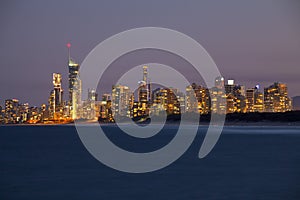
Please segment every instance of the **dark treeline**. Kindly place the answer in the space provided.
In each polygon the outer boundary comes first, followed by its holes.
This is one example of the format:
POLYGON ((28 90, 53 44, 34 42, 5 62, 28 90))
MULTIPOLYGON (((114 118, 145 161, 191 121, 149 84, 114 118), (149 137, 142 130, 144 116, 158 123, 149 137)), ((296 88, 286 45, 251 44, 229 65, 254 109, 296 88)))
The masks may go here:
MULTIPOLYGON (((226 122, 277 122, 300 122, 300 111, 287 111, 289 112, 277 113, 269 113, 265 112, 259 113, 260 112, 246 113, 232 113, 226 114, 226 122)), ((205 115, 201 115, 200 118, 200 122, 209 122, 211 117, 210 113, 205 115)), ((180 116, 169 116, 168 119, 176 121, 179 117, 180 120, 180 116)))
POLYGON ((289 112, 277 113, 235 113, 227 114, 226 117, 226 121, 232 122, 233 121, 253 122, 271 121, 272 122, 300 122, 300 111, 287 111, 289 112))
MULTIPOLYGON (((261 113, 257 112, 249 113, 234 113, 226 114, 226 122, 300 122, 300 111, 288 111, 290 112, 278 113, 265 113, 267 112, 261 113)), ((151 120, 155 121, 160 122, 162 119, 164 122, 164 118, 161 118, 161 120, 159 116, 155 116, 157 117, 152 119, 149 118, 144 118, 142 119, 141 117, 135 118, 129 119, 131 118, 124 117, 124 119, 120 119, 117 121, 123 122, 121 121, 125 122, 129 120, 132 120, 138 123, 146 124, 151 122, 151 120)), ((166 120, 168 124, 169 123, 180 122, 182 116, 178 115, 168 115, 166 120)), ((211 118, 211 114, 206 114, 204 115, 200 115, 200 120, 200 122, 209 122, 211 118)), ((198 114, 192 113, 186 113, 187 117, 187 118, 192 120, 195 119, 199 116, 196 117, 194 116, 198 114)), ((99 122, 105 123, 106 122, 98 120, 100 121, 99 122)))
MULTIPOLYGON (((300 111, 288 111, 290 112, 278 113, 265 113, 267 112, 261 113, 257 112, 249 113, 234 113, 226 114, 226 122, 277 122, 300 122, 300 111)), ((170 115, 167 117, 167 121, 172 122, 180 121, 180 115, 170 115)), ((200 115, 200 122, 209 122, 211 118, 211 114, 208 114, 204 115, 200 115)), ((191 119, 193 118, 191 115, 191 119)))

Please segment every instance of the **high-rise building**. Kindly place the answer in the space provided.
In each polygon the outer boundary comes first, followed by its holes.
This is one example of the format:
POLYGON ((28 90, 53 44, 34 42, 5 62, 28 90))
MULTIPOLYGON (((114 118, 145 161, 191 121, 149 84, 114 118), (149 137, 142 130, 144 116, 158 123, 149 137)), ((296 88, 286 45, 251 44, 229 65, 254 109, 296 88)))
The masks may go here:
POLYGON ((130 107, 132 103, 133 93, 131 92, 129 87, 121 85, 114 85, 112 88, 112 101, 111 99, 112 105, 112 113, 114 117, 121 116, 125 116, 130 117, 130 111, 131 107, 130 107))
POLYGON ((226 95, 226 113, 232 113, 237 112, 237 100, 235 96, 231 93, 230 93, 226 95))
POLYGON ((5 111, 3 111, 1 104, 0 106, 0 124, 3 124, 4 122, 4 115, 5 111))
POLYGON ((81 81, 79 77, 79 64, 78 64, 71 58, 70 54, 70 50, 71 44, 69 43, 67 44, 69 57, 68 59, 69 79, 69 99, 70 115, 72 119, 76 119, 80 118, 79 111, 79 110, 81 103, 81 81))
POLYGON ((88 89, 88 100, 91 101, 97 101, 98 97, 98 94, 97 94, 95 89, 88 89))
POLYGON ((143 82, 140 82, 140 84, 138 90, 138 101, 143 104, 146 106, 144 107, 147 107, 148 101, 148 90, 146 86, 143 82))
POLYGON ((265 111, 268 112, 284 112, 292 110, 292 102, 290 98, 288 96, 288 89, 286 84, 275 82, 275 83, 268 87, 264 88, 264 95, 265 111))
POLYGON ((263 93, 260 92, 258 87, 257 86, 254 88, 247 89, 246 94, 246 98, 247 112, 264 112, 264 97, 263 93))
POLYGON ((41 122, 43 122, 49 120, 49 116, 50 118, 49 114, 49 110, 46 104, 42 104, 40 109, 41 113, 41 122))
POLYGON ((197 112, 201 114, 206 114, 210 112, 210 96, 209 91, 207 88, 203 87, 194 83, 193 84, 187 87, 186 90, 186 111, 189 112, 197 112))
POLYGON ((143 116, 147 116, 149 113, 149 106, 151 99, 150 91, 151 89, 151 85, 148 81, 148 68, 147 66, 143 66, 143 80, 138 82, 139 85, 138 90, 138 98, 139 112, 140 110, 139 115, 143 116))
POLYGON ((225 86, 225 88, 227 107, 226 113, 243 112, 247 111, 246 110, 246 108, 245 91, 244 86, 238 85, 233 82, 235 81, 230 79, 225 86))
POLYGON ((153 102, 154 100, 153 106, 154 108, 158 108, 153 112, 156 112, 156 114, 159 114, 160 111, 164 110, 166 111, 168 115, 173 114, 180 114, 180 103, 178 99, 177 100, 176 89, 175 90, 168 88, 163 88, 155 91, 153 95, 153 102))
POLYGON ((226 95, 222 88, 221 90, 220 88, 220 84, 219 87, 214 87, 210 89, 211 105, 211 107, 210 108, 212 113, 222 114, 226 114, 227 108, 226 104, 227 102, 226 95))
POLYGON ((228 94, 233 94, 234 96, 234 90, 236 85, 234 84, 234 80, 229 79, 227 82, 227 84, 225 84, 225 93, 228 94))
POLYGON ((246 92, 246 100, 247 112, 253 112, 254 100, 254 90, 252 87, 251 89, 247 89, 246 92))
POLYGON ((226 95, 224 87, 225 80, 223 77, 219 76, 220 77, 216 77, 215 82, 215 87, 214 87, 210 89, 211 105, 211 112, 214 113, 222 114, 226 114, 227 107, 226 106, 227 101, 226 99, 226 95))
POLYGON ((246 99, 244 95, 237 95, 236 97, 235 95, 236 101, 236 110, 235 112, 241 113, 245 113, 246 111, 246 99))
POLYGON ((56 107, 61 107, 63 104, 63 96, 62 83, 62 79, 61 74, 57 73, 53 73, 53 85, 54 89, 55 103, 55 107, 58 108, 56 107))
POLYGON ((19 105, 20 121, 22 123, 26 122, 28 119, 29 108, 29 104, 28 103, 24 103, 19 105))
POLYGON ((55 94, 54 90, 51 90, 50 95, 48 99, 48 103, 49 107, 48 110, 49 108, 49 119, 52 119, 53 121, 55 114, 55 94))
POLYGON ((187 112, 194 113, 198 112, 198 100, 197 102, 196 94, 194 88, 196 88, 196 84, 194 82, 193 84, 186 87, 185 105, 185 111, 187 112))
POLYGON ((20 115, 19 104, 19 100, 15 99, 8 99, 6 100, 5 101, 5 123, 19 123, 20 121, 20 115))
POLYGON ((112 113, 112 106, 111 95, 109 94, 103 94, 102 97, 102 99, 98 105, 99 105, 99 118, 98 118, 100 122, 112 122, 114 121, 112 113))
POLYGON ((28 113, 28 121, 29 123, 33 123, 33 124, 41 121, 41 111, 39 107, 31 107, 27 110, 29 110, 28 113))
POLYGON ((64 111, 63 94, 62 83, 62 79, 61 74, 58 73, 54 73, 52 74, 53 90, 51 90, 50 95, 48 101, 49 105, 48 110, 49 108, 49 118, 53 120, 57 120, 63 117, 64 111))
POLYGON ((97 118, 95 117, 98 117, 98 115, 96 107, 96 103, 98 94, 97 94, 95 89, 88 89, 88 98, 85 102, 84 100, 82 104, 81 118, 86 119, 92 120, 97 118))
POLYGON ((257 86, 253 89, 255 89, 254 98, 254 104, 253 108, 254 112, 264 112, 264 95, 263 93, 259 91, 260 86, 259 85, 255 85, 257 86))
POLYGON ((225 81, 224 77, 219 76, 215 78, 215 87, 219 89, 224 89, 225 81))
POLYGON ((102 97, 102 101, 107 101, 111 100, 111 95, 109 94, 103 94, 102 97))
POLYGON ((179 111, 180 109, 180 113, 185 113, 186 111, 186 104, 185 99, 186 101, 185 94, 178 89, 174 88, 171 88, 175 95, 179 104, 180 108, 179 111))
POLYGON ((257 85, 256 87, 252 88, 246 90, 246 111, 249 112, 264 112, 264 95, 259 90, 259 86, 257 85))

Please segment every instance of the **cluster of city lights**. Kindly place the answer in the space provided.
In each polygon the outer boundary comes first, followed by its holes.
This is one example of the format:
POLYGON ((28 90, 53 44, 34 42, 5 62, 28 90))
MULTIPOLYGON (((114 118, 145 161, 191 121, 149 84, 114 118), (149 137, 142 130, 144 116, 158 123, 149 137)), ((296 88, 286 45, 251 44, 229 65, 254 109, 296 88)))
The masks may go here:
POLYGON ((58 73, 53 73, 53 89, 50 93, 48 104, 44 104, 40 107, 30 107, 28 103, 22 104, 16 99, 9 99, 5 100, 5 109, 0 108, 0 123, 8 124, 23 123, 69 123, 75 120, 86 120, 106 122, 114 122, 116 118, 124 118, 147 119, 150 115, 158 115, 163 111, 170 115, 177 115, 187 112, 203 114, 216 113, 222 114, 233 113, 262 112, 284 112, 292 110, 292 101, 288 96, 287 85, 285 84, 276 82, 270 86, 265 88, 262 93, 259 84, 252 88, 245 89, 245 86, 237 84, 231 79, 226 82, 222 76, 215 79, 215 87, 211 88, 207 88, 194 83, 186 87, 186 91, 182 92, 175 88, 160 88, 152 89, 151 83, 148 78, 148 66, 143 66, 142 80, 138 82, 137 96, 132 92, 128 86, 122 85, 113 85, 111 94, 104 94, 99 99, 95 89, 89 89, 87 100, 81 100, 81 82, 79 74, 79 65, 70 57, 70 50, 71 44, 68 42, 68 67, 69 71, 68 80, 68 101, 63 101, 62 76, 58 73))

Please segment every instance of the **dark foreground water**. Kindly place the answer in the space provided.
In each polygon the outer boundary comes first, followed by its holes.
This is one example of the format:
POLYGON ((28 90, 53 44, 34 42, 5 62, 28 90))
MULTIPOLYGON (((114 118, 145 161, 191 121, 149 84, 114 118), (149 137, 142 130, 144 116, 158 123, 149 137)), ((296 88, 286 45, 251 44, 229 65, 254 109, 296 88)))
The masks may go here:
MULTIPOLYGON (((198 159, 197 155, 205 132, 206 127, 201 127, 198 135, 189 149, 182 157, 168 167, 155 172, 143 174, 130 174, 117 171, 105 166, 91 156, 82 144, 73 126, 15 126, 0 127, 0 200, 27 199, 48 200, 59 199, 190 199, 281 199, 300 199, 300 127, 227 127, 223 132, 219 141, 211 153, 203 159, 198 159)), ((166 127, 163 134, 159 134, 146 142, 129 138, 116 128, 107 126, 105 130, 112 141, 126 149, 139 152, 160 148, 170 140, 174 131, 172 127, 166 127)))

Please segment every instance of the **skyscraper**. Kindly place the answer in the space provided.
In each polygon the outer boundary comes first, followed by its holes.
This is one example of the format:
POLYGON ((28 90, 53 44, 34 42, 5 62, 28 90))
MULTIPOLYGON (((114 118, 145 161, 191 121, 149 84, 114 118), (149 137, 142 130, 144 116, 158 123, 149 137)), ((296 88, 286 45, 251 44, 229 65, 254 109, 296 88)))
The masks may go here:
POLYGON ((227 109, 226 113, 243 112, 245 112, 246 108, 246 104, 245 95, 244 86, 238 85, 233 82, 235 81, 231 79, 230 78, 225 86, 225 89, 227 105, 227 109))
POLYGON ((193 83, 193 84, 186 87, 185 105, 186 109, 184 110, 187 112, 191 112, 195 113, 198 112, 198 102, 196 96, 195 90, 194 89, 196 85, 196 84, 193 83))
POLYGON ((155 106, 159 107, 157 108, 159 114, 159 111, 164 110, 168 113, 166 114, 180 114, 180 103, 177 97, 176 92, 178 90, 174 89, 167 88, 163 88, 155 91, 153 96, 154 106, 155 106))
POLYGON ((69 77, 69 99, 70 115, 72 119, 76 119, 80 117, 78 113, 80 104, 81 104, 81 81, 79 77, 79 64, 78 64, 71 58, 70 54, 70 50, 71 44, 69 43, 67 44, 68 50, 68 61, 69 77))
POLYGON ((254 89, 255 89, 254 98, 254 108, 253 106, 254 112, 264 112, 264 95, 263 93, 259 91, 260 86, 258 85, 256 85, 254 89))
POLYGON ((15 99, 9 99, 5 100, 5 123, 18 123, 20 119, 19 104, 19 100, 15 99))
POLYGON ((91 101, 97 101, 98 97, 98 94, 97 94, 95 89, 88 89, 88 100, 91 101))
POLYGON ((227 107, 226 106, 227 101, 226 100, 226 96, 224 88, 224 83, 225 81, 223 77, 220 76, 215 78, 215 87, 214 87, 210 89, 211 105, 211 111, 212 113, 225 114, 226 112, 227 107))
POLYGON ((275 83, 268 87, 264 88, 264 96, 265 108, 266 112, 283 112, 290 111, 292 108, 292 104, 291 100, 288 96, 288 89, 286 84, 275 82, 275 83))
POLYGON ((143 80, 138 82, 139 85, 138 90, 138 102, 140 113, 140 115, 148 115, 149 113, 149 108, 148 110, 149 105, 148 105, 150 101, 150 85, 148 82, 148 68, 147 66, 143 66, 143 80))
POLYGON ((254 108, 253 110, 254 104, 254 95, 255 89, 253 88, 249 89, 247 89, 246 92, 246 102, 247 112, 254 112, 254 108))
POLYGON ((2 106, 0 104, 0 124, 4 123, 4 115, 5 111, 2 110, 2 106))
POLYGON ((95 89, 88 89, 88 99, 85 101, 83 101, 82 106, 81 118, 88 119, 92 120, 97 118, 99 113, 97 113, 96 108, 96 103, 98 94, 97 94, 95 89))
POLYGON ((219 89, 224 89, 225 81, 224 77, 219 76, 215 78, 215 87, 219 89))
POLYGON ((48 99, 49 109, 48 107, 49 111, 49 117, 50 119, 54 119, 55 115, 55 95, 54 90, 51 90, 50 95, 48 99))
POLYGON ((111 95, 109 94, 103 94, 102 96, 102 100, 100 101, 99 108, 99 121, 104 122, 113 122, 112 110, 111 105, 111 95))
POLYGON ((53 89, 50 93, 49 100, 48 99, 49 107, 49 117, 52 119, 58 119, 63 116, 63 111, 64 107, 63 102, 63 98, 62 81, 61 74, 57 73, 53 73, 52 75, 53 89))
POLYGON ((249 112, 264 112, 264 95, 259 90, 259 85, 255 86, 257 87, 251 88, 246 90, 246 111, 249 112))
POLYGON ((133 95, 129 87, 121 85, 114 85, 112 88, 112 101, 111 99, 112 107, 112 113, 114 117, 121 116, 125 116, 130 117, 131 101, 133 95))
POLYGON ((235 87, 234 80, 228 80, 227 84, 225 84, 225 91, 227 95, 229 94, 233 94, 234 96, 234 91, 235 87))
POLYGON ((209 90, 206 88, 201 86, 194 83, 191 85, 186 87, 186 111, 189 112, 197 112, 201 114, 206 114, 210 112, 210 97, 209 90))
POLYGON ((62 85, 61 87, 62 81, 61 74, 57 73, 53 73, 53 83, 55 99, 55 106, 57 107, 62 106, 63 102, 63 94, 62 85))

